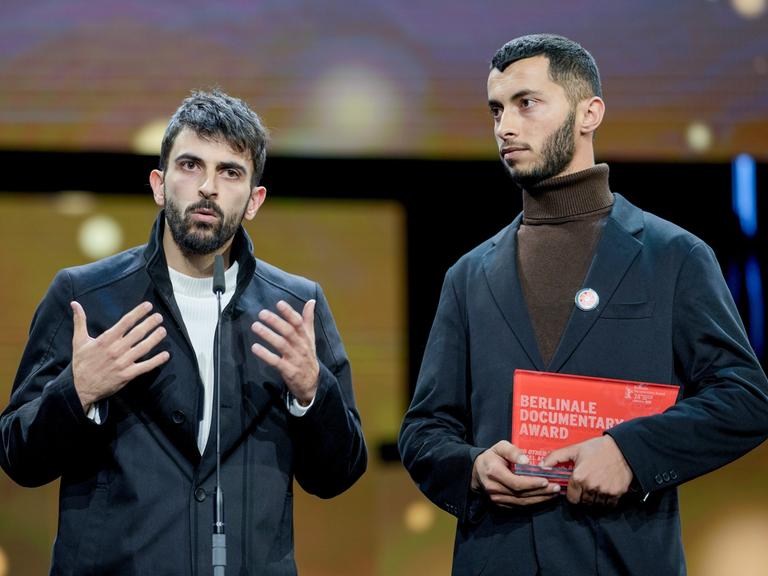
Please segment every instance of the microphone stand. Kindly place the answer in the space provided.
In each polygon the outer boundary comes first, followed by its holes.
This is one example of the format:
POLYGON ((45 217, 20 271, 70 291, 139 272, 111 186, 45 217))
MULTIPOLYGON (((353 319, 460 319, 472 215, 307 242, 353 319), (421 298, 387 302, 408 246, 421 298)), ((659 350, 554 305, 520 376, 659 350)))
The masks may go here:
POLYGON ((214 506, 214 517, 212 541, 212 563, 214 576, 225 576, 226 560, 226 541, 224 517, 224 506, 220 475, 221 470, 220 431, 221 397, 221 322, 222 318, 221 297, 225 290, 224 266, 222 255, 216 255, 214 261, 213 291, 217 296, 218 316, 215 339, 215 353, 216 357, 215 372, 216 418, 216 492, 214 506))

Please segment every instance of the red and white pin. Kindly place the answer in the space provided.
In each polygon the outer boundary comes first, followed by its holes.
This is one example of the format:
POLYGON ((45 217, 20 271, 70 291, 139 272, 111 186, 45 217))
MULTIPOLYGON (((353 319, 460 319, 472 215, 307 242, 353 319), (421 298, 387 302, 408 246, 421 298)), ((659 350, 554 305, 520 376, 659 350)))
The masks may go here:
POLYGON ((596 291, 590 288, 585 288, 577 291, 575 298, 575 303, 578 308, 583 311, 590 311, 597 307, 599 303, 599 296, 596 291))

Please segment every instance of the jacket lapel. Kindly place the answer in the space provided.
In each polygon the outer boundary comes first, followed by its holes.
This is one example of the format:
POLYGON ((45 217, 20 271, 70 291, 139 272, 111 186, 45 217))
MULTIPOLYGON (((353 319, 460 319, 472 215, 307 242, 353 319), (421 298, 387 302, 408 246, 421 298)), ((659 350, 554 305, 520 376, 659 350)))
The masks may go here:
POLYGON ((630 266, 642 248, 642 242, 634 236, 643 228, 642 211, 631 204, 620 195, 616 194, 613 208, 605 223, 604 229, 582 287, 593 289, 599 295, 599 302, 596 308, 586 311, 580 309, 574 305, 571 315, 547 371, 556 372, 561 369, 591 328, 609 301, 630 266))
MULTIPOLYGON (((278 405, 283 402, 283 385, 279 373, 256 358, 250 350, 251 345, 256 339, 249 327, 256 318, 257 313, 265 305, 253 294, 246 292, 241 294, 237 301, 233 298, 233 308, 224 312, 221 347, 222 352, 220 449, 223 459, 240 443, 244 435, 250 433, 251 427, 257 424, 278 405)), ((215 471, 216 437, 216 395, 215 392, 210 434, 198 470, 198 478, 205 480, 215 471)))
POLYGON ((536 370, 543 370, 543 364, 528 313, 528 309, 519 280, 517 261, 517 234, 523 215, 519 215, 514 221, 492 239, 492 247, 483 256, 483 267, 488 286, 495 302, 506 322, 524 350, 536 370))

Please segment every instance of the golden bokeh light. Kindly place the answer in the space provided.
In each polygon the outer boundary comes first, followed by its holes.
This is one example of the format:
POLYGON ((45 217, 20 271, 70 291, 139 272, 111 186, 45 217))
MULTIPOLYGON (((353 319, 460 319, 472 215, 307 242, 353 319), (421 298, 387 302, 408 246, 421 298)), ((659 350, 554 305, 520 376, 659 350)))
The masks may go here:
POLYGON ((414 501, 407 506, 404 515, 404 523, 408 530, 415 533, 422 533, 427 531, 434 525, 436 518, 435 510, 430 503, 423 501, 414 501))

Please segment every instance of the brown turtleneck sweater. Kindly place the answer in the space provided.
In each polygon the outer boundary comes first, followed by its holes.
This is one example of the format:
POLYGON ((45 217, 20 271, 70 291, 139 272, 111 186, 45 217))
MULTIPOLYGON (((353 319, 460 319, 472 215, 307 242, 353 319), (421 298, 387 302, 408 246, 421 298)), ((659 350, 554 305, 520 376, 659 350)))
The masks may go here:
POLYGON ((523 220, 518 232, 518 269, 522 288, 541 356, 546 367, 554 354, 574 305, 574 299, 584 280, 605 220, 614 201, 608 183, 609 170, 607 164, 600 164, 586 170, 546 180, 523 192, 523 220))

